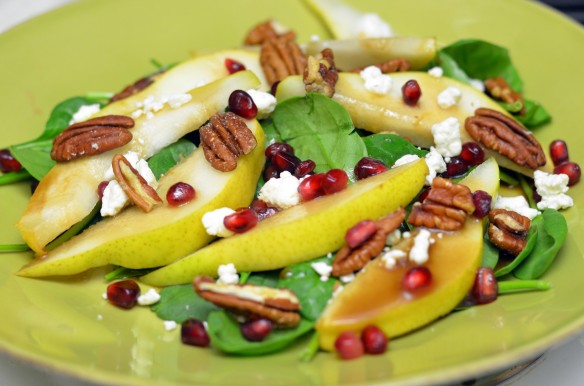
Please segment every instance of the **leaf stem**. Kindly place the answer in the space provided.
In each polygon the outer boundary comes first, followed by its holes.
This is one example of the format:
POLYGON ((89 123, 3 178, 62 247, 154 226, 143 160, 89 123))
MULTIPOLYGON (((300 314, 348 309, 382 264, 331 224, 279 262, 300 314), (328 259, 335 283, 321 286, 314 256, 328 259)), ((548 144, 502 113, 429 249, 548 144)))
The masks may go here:
POLYGON ((302 351, 299 357, 300 361, 305 362, 309 362, 315 357, 319 350, 319 337, 317 332, 314 332, 314 333, 310 339, 310 340, 307 347, 302 351))
POLYGON ((0 245, 0 252, 2 253, 19 252, 26 251, 30 250, 30 249, 27 244, 6 244, 4 245, 0 245))
POLYGON ((251 274, 251 272, 240 272, 240 275, 239 284, 245 284, 249 278, 251 274))
POLYGON ((11 172, 0 175, 0 185, 6 185, 27 179, 31 177, 30 173, 24 169, 21 170, 16 172, 11 172))
POLYGON ((524 194, 527 198, 528 201, 531 208, 537 209, 537 205, 533 197, 533 190, 532 188, 529 184, 524 176, 520 175, 519 178, 520 185, 522 190, 523 190, 524 194))
POLYGON ((553 287, 550 282, 539 280, 508 280, 506 281, 498 281, 498 293, 501 294, 512 293, 517 291, 532 290, 547 290, 553 287))
POLYGON ((516 186, 520 183, 519 182, 515 177, 508 173, 502 170, 501 169, 499 173, 500 179, 500 180, 504 182, 509 185, 516 186))

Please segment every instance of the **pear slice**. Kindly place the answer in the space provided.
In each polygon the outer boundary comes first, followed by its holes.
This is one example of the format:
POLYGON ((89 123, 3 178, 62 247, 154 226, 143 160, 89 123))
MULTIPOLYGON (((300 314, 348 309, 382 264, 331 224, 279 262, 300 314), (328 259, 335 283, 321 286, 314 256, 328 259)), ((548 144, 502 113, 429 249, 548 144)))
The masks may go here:
POLYGON ((259 79, 250 71, 242 71, 190 91, 192 98, 189 102, 177 108, 166 107, 158 112, 150 119, 143 115, 135 120, 135 126, 131 130, 133 137, 132 141, 122 147, 102 154, 55 165, 40 183, 17 225, 25 242, 38 254, 42 254, 45 246, 56 237, 89 214, 98 202, 97 187, 104 178, 104 174, 110 166, 114 154, 124 154, 129 151, 137 152, 142 158, 148 158, 164 147, 176 141, 186 134, 197 129, 214 114, 225 109, 230 94, 233 90, 256 88, 259 84, 259 79))
MULTIPOLYGON (((324 350, 333 350, 335 340, 342 331, 353 331, 358 333, 368 325, 376 325, 389 337, 399 336, 421 327, 450 312, 465 296, 472 286, 476 271, 482 259, 483 239, 483 222, 470 217, 460 231, 443 233, 439 237, 434 233, 435 242, 430 248, 430 256, 428 262, 424 264, 432 274, 432 285, 416 294, 406 294, 401 285, 402 276, 410 266, 397 265, 391 269, 386 268, 382 258, 374 259, 333 299, 321 316, 315 327, 319 335, 320 345, 324 350)), ((498 191, 499 179, 498 164, 491 158, 479 166, 460 182, 468 186, 472 191, 480 189, 496 197, 498 191)))
POLYGON ((172 264, 144 276, 141 280, 148 284, 159 286, 191 282, 196 275, 216 276, 219 265, 233 263, 238 271, 261 271, 281 268, 336 251, 342 246, 346 230, 356 222, 369 218, 377 218, 409 203, 422 188, 428 170, 425 162, 420 160, 352 184, 344 191, 328 196, 321 197, 285 210, 261 222, 248 232, 220 240, 172 264))
POLYGON ((161 177, 157 191, 160 197, 165 197, 169 187, 178 182, 186 182, 195 188, 196 196, 194 200, 182 206, 173 207, 166 204, 157 206, 148 214, 136 207, 130 207, 113 217, 107 218, 89 228, 79 235, 22 268, 17 275, 33 277, 77 274, 91 268, 111 264, 119 265, 129 268, 151 268, 165 265, 207 244, 213 237, 207 234, 201 220, 205 213, 225 206, 235 208, 249 205, 254 196, 256 185, 264 164, 264 134, 259 124, 255 120, 246 122, 258 141, 255 149, 247 155, 240 157, 237 168, 230 172, 221 172, 213 168, 205 158, 203 150, 200 146, 178 165, 161 177))

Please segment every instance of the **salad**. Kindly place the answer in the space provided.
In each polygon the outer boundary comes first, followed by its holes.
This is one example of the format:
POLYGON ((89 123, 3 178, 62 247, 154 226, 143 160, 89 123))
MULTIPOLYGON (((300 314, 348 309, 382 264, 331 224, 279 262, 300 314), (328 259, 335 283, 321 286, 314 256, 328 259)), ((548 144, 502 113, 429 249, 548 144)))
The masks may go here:
MULTIPOLYGON (((149 94, 139 91, 128 99, 105 106, 108 98, 103 95, 74 98, 56 107, 43 138, 20 147, 17 145, 10 150, 25 165, 26 172, 12 171, 4 175, 15 179, 28 173, 36 177, 44 176, 52 166, 38 161, 28 163, 25 157, 17 154, 21 149, 39 148, 39 155, 55 149, 53 137, 68 126, 70 130, 83 129, 83 124, 69 126, 70 120, 85 122, 90 117, 77 118, 88 107, 97 104, 100 112, 117 109, 132 108, 130 114, 135 124, 93 122, 91 126, 105 127, 108 125, 132 131, 133 126, 144 130, 137 133, 144 134, 144 142, 150 122, 172 122, 189 109, 196 114, 195 100, 205 100, 205 103, 215 103, 217 106, 229 99, 229 110, 242 118, 252 118, 243 122, 257 143, 253 146, 246 142, 252 150, 243 150, 235 169, 217 171, 209 154, 212 140, 203 137, 212 137, 222 126, 230 131, 228 118, 217 118, 217 122, 204 123, 209 117, 199 119, 201 121, 183 129, 190 132, 202 126, 209 130, 201 131, 200 138, 185 137, 185 131, 172 134, 178 138, 164 138, 169 144, 146 144, 144 147, 154 154, 146 160, 151 172, 160 185, 156 191, 167 193, 166 197, 154 197, 144 211, 152 211, 144 215, 140 209, 125 209, 83 232, 80 237, 69 238, 95 220, 95 205, 87 203, 84 217, 72 216, 76 221, 71 229, 53 240, 49 234, 51 244, 32 238, 29 244, 37 252, 46 250, 47 256, 37 260, 21 271, 21 274, 32 276, 71 274, 91 267, 68 263, 71 260, 66 256, 75 256, 75 248, 84 247, 84 239, 96 240, 94 236, 103 237, 106 242, 111 242, 111 229, 116 229, 115 238, 124 232, 136 232, 140 218, 147 219, 161 211, 156 206, 168 204, 169 213, 175 215, 177 210, 193 212, 189 207, 206 199, 211 208, 229 207, 233 212, 230 218, 206 227, 202 218, 213 211, 201 204, 198 212, 199 228, 205 228, 197 237, 200 239, 183 247, 191 250, 185 252, 171 240, 171 247, 163 253, 152 251, 152 246, 146 246, 148 250, 139 252, 135 249, 128 251, 127 265, 114 271, 107 278, 116 279, 136 275, 144 277, 143 282, 161 285, 189 282, 187 285, 170 285, 160 292, 161 298, 152 308, 164 320, 184 323, 184 341, 201 345, 200 334, 205 343, 203 320, 208 321, 208 335, 213 346, 230 353, 258 355, 282 349, 299 336, 310 333, 329 301, 341 286, 353 279, 354 272, 333 275, 339 279, 331 278, 333 257, 341 246, 338 241, 345 239, 350 254, 360 247, 369 243, 381 226, 379 220, 390 214, 399 216, 398 206, 405 207, 411 220, 411 214, 424 204, 431 204, 440 198, 431 196, 421 197, 424 185, 431 186, 434 192, 461 188, 478 174, 483 182, 492 175, 494 161, 482 161, 495 158, 499 163, 516 170, 504 173, 501 178, 507 185, 522 186, 527 197, 532 198, 530 173, 525 171, 530 165, 507 162, 475 141, 459 142, 459 151, 449 135, 454 131, 453 126, 446 125, 446 129, 434 129, 436 123, 447 122, 448 117, 429 126, 431 137, 425 132, 409 126, 406 118, 402 126, 391 126, 391 132, 375 126, 377 117, 360 115, 364 110, 350 104, 352 100, 365 101, 369 107, 377 105, 372 101, 382 98, 406 109, 424 109, 423 103, 427 99, 438 103, 440 110, 433 106, 432 110, 451 116, 452 110, 458 110, 458 104, 470 95, 469 105, 475 109, 485 103, 500 114, 496 118, 503 123, 501 116, 509 116, 501 111, 507 111, 529 128, 546 123, 550 118, 542 107, 533 102, 515 97, 505 101, 504 96, 521 87, 519 78, 504 49, 482 41, 465 41, 437 50, 436 55, 417 69, 425 72, 405 72, 385 75, 381 69, 368 66, 353 74, 336 73, 337 82, 327 82, 337 66, 326 51, 321 51, 318 42, 312 42, 322 54, 307 60, 316 63, 324 83, 313 83, 314 88, 309 91, 304 86, 307 78, 292 74, 282 79, 261 79, 266 70, 255 63, 259 60, 252 53, 226 53, 220 58, 227 72, 234 72, 229 78, 220 79, 191 92, 163 95, 166 99, 147 101, 149 94), (326 234, 319 235, 317 250, 305 236, 295 238, 288 254, 285 246, 271 247, 268 253, 274 255, 274 259, 289 255, 292 261, 275 262, 278 267, 265 266, 260 263, 256 268, 245 269, 247 262, 237 263, 235 254, 216 254, 223 245, 230 246, 230 238, 199 249, 211 240, 209 228, 219 228, 215 235, 226 236, 229 231, 243 234, 231 240, 248 240, 264 224, 262 229, 278 228, 278 218, 292 217, 294 213, 303 213, 308 218, 323 213, 321 217, 333 218, 334 222, 326 223, 325 234, 337 233, 336 239, 326 245, 326 234), (217 308, 204 301, 208 292, 237 291, 242 287, 233 285, 233 279, 251 288, 262 288, 264 292, 276 287, 274 297, 294 293, 297 305, 300 303, 299 322, 292 329, 284 323, 281 327, 274 320, 266 322, 267 318, 246 318, 242 328, 231 312, 217 308), (253 121, 253 108, 261 104, 259 98, 269 98, 265 93, 253 99, 254 92, 231 92, 233 88, 225 87, 231 81, 239 89, 267 89, 277 81, 281 82, 272 89, 279 103, 273 111, 261 111, 261 128, 253 121), (182 179, 186 175, 179 168, 190 161, 197 172, 195 177, 214 182, 213 187, 224 187, 228 197, 222 197, 222 203, 212 201, 218 197, 220 192, 206 191, 197 185, 186 184, 182 179), (478 60, 469 60, 472 56, 490 53, 490 57, 497 57, 497 65, 488 68, 499 68, 500 74, 482 74, 483 69, 465 65, 465 62, 477 63, 478 60), (149 263, 153 267, 170 264, 164 269, 150 273, 133 269, 142 269, 142 262, 134 263, 131 260, 137 254, 148 259, 163 254, 171 260, 161 265, 159 259, 149 263), (352 213, 363 202, 371 203, 371 210, 361 217, 345 219, 331 217, 334 213, 352 213), (495 101, 491 101, 485 94, 459 82, 474 83, 494 79, 495 84, 486 91, 495 101), (390 191, 386 197, 372 193, 363 200, 365 194, 378 188, 398 184, 403 197, 395 198, 395 191, 390 191), (197 274, 183 268, 190 265, 189 261, 212 261, 205 253, 212 257, 221 256, 225 264, 215 262, 196 268, 197 274), (300 243, 306 244, 308 258, 296 262, 300 243), (286 189, 285 184, 296 184, 291 191, 300 195, 282 197, 277 194, 286 189), (220 276, 219 284, 200 277, 204 275, 220 276), (195 284, 199 296, 194 294, 191 282, 195 276, 201 278, 195 284), (261 335, 261 343, 251 342, 249 334, 261 335), (450 93, 442 99, 450 100, 441 104, 439 95, 450 88, 450 93), (436 176, 432 181, 426 179, 431 165, 436 176), (177 269, 188 277, 186 281, 172 272, 177 269), (347 201, 346 208, 335 208, 336 202, 347 201), (434 131, 447 138, 441 143, 434 131), (171 184, 173 176, 179 176, 181 181, 171 184), (197 154, 192 141, 200 142, 197 154), (255 77, 243 69, 254 69, 255 77), (174 259, 189 255, 175 264, 174 259), (403 163, 392 171, 392 165, 403 163), (387 83, 394 83, 384 91, 387 83), (502 80, 495 76, 505 74, 502 80), (324 76, 319 69, 325 67, 324 76), (414 205, 413 202, 422 202, 422 205, 414 205), (315 133, 324 129, 325 134, 315 133), (335 223, 341 230, 334 230, 335 223), (367 82, 374 84, 368 89, 367 82), (273 182, 279 181, 276 189, 273 182), (260 199, 252 202, 253 196, 260 199), (251 207, 234 211, 240 207, 251 207)), ((530 282, 522 282, 517 280, 499 281, 499 292, 527 288, 548 289, 549 283, 534 281, 542 276, 560 249, 567 230, 562 215, 552 208, 540 205, 541 214, 535 208, 537 204, 523 205, 523 218, 532 216, 530 227, 511 231, 513 246, 520 239, 525 242, 522 248, 512 251, 506 245, 498 247, 514 257, 506 257, 506 264, 498 264, 500 252, 492 244, 493 237, 487 233, 484 244, 474 245, 482 265, 493 270, 480 270, 476 282, 492 283, 487 301, 482 298, 485 295, 480 289, 472 292, 476 295, 470 298, 471 302, 480 303, 493 300, 492 275, 508 279, 510 274, 530 282), (538 240, 546 242, 536 247, 538 240)), ((542 181, 536 188, 538 194, 543 196, 540 202, 561 202, 559 206, 568 206, 566 199, 551 198, 565 193, 567 186, 576 183, 579 175, 571 170, 580 170, 570 163, 568 178, 561 177, 561 183, 550 182, 553 175, 541 174, 542 181)), ((405 214, 398 225, 383 235, 384 242, 390 234, 414 232, 411 239, 427 234, 419 228, 431 228, 436 237, 426 236, 426 255, 431 244, 440 245, 442 242, 435 230, 437 223, 427 227, 426 223, 405 222, 405 214)), ((130 176, 139 168, 140 158, 133 164, 125 152, 125 158, 114 165, 112 172, 121 186, 124 182, 134 188, 136 179, 130 176)), ((405 284, 409 293, 420 290, 431 293, 432 270, 415 270, 407 265, 407 273, 411 272, 413 284, 405 284)), ((474 209, 467 209, 471 216, 464 217, 461 228, 441 229, 447 236, 457 237, 456 232, 468 231, 468 222, 482 223, 477 220, 468 220, 485 201, 470 195, 474 209)), ((123 300, 137 292, 137 287, 127 282, 115 282, 107 299, 113 300, 119 297, 123 300)), ((154 87, 177 70, 184 71, 185 66, 162 67, 154 74, 134 84, 150 83, 154 87)), ((404 241, 403 239, 383 244, 382 253, 399 255, 398 251, 411 256, 415 246, 389 247, 404 241)), ((559 151, 552 150, 552 162, 560 168, 566 168, 567 151, 564 143, 554 144, 559 151)), ((256 256, 260 241, 247 242, 256 249, 245 253, 245 243, 232 242, 231 250, 239 252, 237 258, 256 256)), ((376 326, 374 332, 363 333, 364 341, 382 340, 372 351, 380 350, 379 345, 385 347, 383 337, 388 333, 383 332, 384 326, 376 326)), ((463 292, 453 295, 454 308, 471 288, 475 277, 465 274, 466 283, 463 292)), ((339 348, 340 356, 349 357, 359 352, 359 339, 346 338, 351 348, 348 353, 339 348)), ((494 200, 499 186, 479 185, 494 200)), ((514 202, 505 204, 501 209, 514 212, 521 207, 514 202)), ((312 233, 323 228, 322 224, 303 224, 312 233)), ((75 164, 63 159, 63 169, 73 169, 75 164)), ((105 264, 114 262, 92 259, 88 264, 105 264)), ((395 334, 398 335, 420 326, 414 324, 395 334)), ((428 318, 433 319, 444 314, 444 310, 437 311, 428 318)), ((41 189, 50 190, 50 182, 41 182, 41 189)), ((318 344, 312 345, 307 356, 311 356, 318 344)), ((3 153, 12 165, 14 162, 6 152, 3 153)), ((397 256, 385 258, 384 261, 402 258, 397 256)), ((82 150, 91 151, 92 147, 83 147, 82 150)), ((163 222, 167 217, 155 217, 163 222)), ((233 305, 225 306, 228 310, 233 310, 233 305)), ((145 186, 138 177, 139 186, 145 186)), ((137 244, 143 243, 143 239, 138 239, 137 244)), ((93 184, 95 192, 99 184, 93 184)), ((346 288, 358 288, 356 284, 346 288)), ((335 299, 341 299, 343 291, 335 299)), ((149 179, 139 173, 145 181, 149 179)), ((142 200, 145 194, 138 194, 142 200)), ((538 175, 534 184, 538 185, 538 175)), ((381 261, 381 256, 373 261, 381 261)), ((359 272, 363 266, 353 271, 359 272)), ((364 271, 373 272, 373 268, 364 271)))

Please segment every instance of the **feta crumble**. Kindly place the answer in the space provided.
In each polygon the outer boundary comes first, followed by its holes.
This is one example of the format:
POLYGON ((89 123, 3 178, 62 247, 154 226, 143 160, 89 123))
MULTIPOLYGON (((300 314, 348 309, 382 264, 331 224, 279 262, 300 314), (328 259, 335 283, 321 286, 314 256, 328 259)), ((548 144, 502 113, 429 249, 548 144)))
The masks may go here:
POLYGON ((462 96, 462 91, 455 87, 448 87, 437 95, 437 103, 441 109, 447 109, 458 104, 462 96))
POLYGON ((537 210, 530 207, 525 197, 523 196, 514 196, 510 197, 498 196, 493 206, 496 209, 503 209, 516 212, 530 219, 532 219, 537 216, 540 212, 537 210))
POLYGON ((393 250, 392 250, 382 253, 381 258, 384 263, 385 263, 385 267, 389 269, 393 268, 399 259, 404 258, 408 255, 402 250, 397 249, 393 250))
POLYGON ((431 185, 433 180, 437 175, 439 173, 445 172, 447 170, 447 166, 441 154, 432 146, 424 158, 429 170, 429 174, 426 177, 425 181, 426 185, 431 185))
POLYGON ((341 282, 346 284, 354 280, 355 279, 355 275, 354 273, 350 273, 350 274, 340 276, 339 278, 341 282))
POLYGON ((389 37, 393 36, 393 32, 391 26, 382 19, 378 14, 374 13, 364 13, 357 21, 354 30, 354 35, 359 38, 378 38, 389 37))
POLYGON ((414 237, 414 243, 409 253, 409 260, 417 264, 422 264, 428 261, 429 255, 429 249, 431 242, 431 232, 425 229, 420 229, 419 233, 414 237))
POLYGON ((224 284, 235 284, 239 283, 239 276, 235 267, 233 263, 231 263, 224 265, 220 265, 217 272, 218 274, 218 278, 217 283, 224 284))
POLYGON ((387 236, 386 241, 386 245, 388 245, 392 246, 398 243, 401 239, 401 233, 400 229, 396 229, 387 236))
POLYGON ((177 328, 177 324, 174 320, 171 320, 167 321, 163 321, 163 324, 166 331, 171 331, 177 328))
POLYGON ((444 72, 442 68, 438 66, 435 66, 428 70, 428 74, 434 77, 438 78, 442 77, 444 72))
POLYGON ((416 155, 412 154, 406 154, 395 161, 391 168, 395 168, 401 166, 417 161, 420 158, 416 155))
POLYGON ((146 293, 139 296, 137 300, 138 304, 142 306, 146 306, 151 305, 156 303, 161 299, 160 295, 155 289, 151 288, 146 293))
POLYGON ((315 262, 311 264, 311 266, 320 277, 321 281, 327 281, 330 276, 332 272, 332 266, 328 264, 325 262, 315 262))
POLYGON ((573 199, 565 193, 569 190, 568 186, 569 178, 566 174, 551 174, 537 170, 534 173, 534 180, 537 193, 541 196, 541 200, 537 205, 538 209, 542 210, 548 208, 559 210, 571 207, 574 205, 573 199))
POLYGON ((136 119, 143 115, 145 115, 147 119, 153 118, 154 114, 163 109, 167 105, 174 109, 178 108, 187 103, 192 99, 192 95, 186 93, 182 94, 175 94, 157 97, 151 95, 147 97, 142 101, 135 102, 136 108, 131 114, 132 117, 136 119))
POLYGON ((392 79, 390 76, 383 74, 379 68, 375 66, 369 66, 362 70, 360 73, 361 78, 364 80, 364 88, 368 91, 381 95, 384 95, 388 93, 392 86, 392 79))
POLYGON ((274 110, 276 106, 277 102, 276 98, 272 94, 265 92, 251 89, 246 92, 249 94, 257 108, 258 109, 256 119, 262 119, 268 117, 274 110))
POLYGON ((462 146, 460 135, 460 122, 454 117, 450 117, 440 122, 433 125, 431 130, 433 135, 436 150, 444 157, 452 157, 460 154, 462 146))
POLYGON ((69 125, 85 121, 98 112, 101 108, 100 104, 94 104, 90 105, 84 105, 80 107, 78 111, 73 114, 72 118, 69 123, 69 125))
POLYGON ((206 213, 203 215, 202 220, 203 225, 207 233, 210 235, 222 237, 228 237, 234 234, 233 232, 227 229, 224 225, 224 218, 236 212, 232 208, 223 207, 206 213))
POLYGON ((269 205, 275 206, 283 209, 298 205, 301 201, 301 197, 298 191, 298 188, 302 180, 297 178, 287 171, 281 173, 279 178, 272 178, 266 182, 260 190, 258 197, 269 205))

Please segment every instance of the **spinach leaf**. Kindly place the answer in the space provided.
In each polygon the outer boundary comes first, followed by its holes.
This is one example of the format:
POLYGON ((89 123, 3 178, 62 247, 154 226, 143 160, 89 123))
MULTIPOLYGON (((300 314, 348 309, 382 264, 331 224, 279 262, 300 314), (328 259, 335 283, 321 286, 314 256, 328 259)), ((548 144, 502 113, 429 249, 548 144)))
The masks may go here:
POLYGON ((487 231, 484 235, 483 250, 483 254, 481 266, 490 268, 495 269, 499 259, 499 252, 498 248, 491 243, 487 231))
POLYGON ((264 286, 268 287, 277 288, 279 279, 280 270, 272 270, 274 271, 252 272, 245 283, 260 286, 264 286))
POLYGON ((350 115, 340 104, 321 94, 308 93, 305 97, 291 98, 279 103, 271 116, 271 120, 265 120, 264 129, 268 135, 267 140, 274 139, 288 143, 295 149, 295 155, 301 159, 312 159, 316 164, 315 172, 320 173, 336 168, 345 170, 351 180, 355 180, 353 170, 356 163, 363 157, 367 155, 364 143, 360 136, 356 133, 350 115))
POLYGON ((313 323, 306 320, 302 319, 299 325, 294 328, 288 329, 275 329, 268 335, 266 339, 260 342, 252 342, 248 341, 241 335, 240 326, 236 321, 229 317, 226 311, 216 311, 210 313, 208 319, 208 332, 211 339, 212 345, 227 353, 239 355, 262 355, 281 350, 298 340, 298 338, 312 330, 313 323))
POLYGON ((539 278, 550 267, 562 246, 567 235, 567 224, 563 215, 556 210, 552 209, 544 209, 541 215, 543 220, 538 230, 538 237, 532 254, 525 259, 517 268, 512 271, 513 275, 517 278, 527 280, 539 278))
POLYGON ((151 272, 157 268, 153 268, 133 269, 119 266, 104 276, 104 279, 109 282, 119 280, 143 276, 151 272))
POLYGON ((514 115, 514 117, 524 125, 531 128, 537 127, 542 125, 551 121, 551 116, 547 110, 543 106, 537 102, 524 98, 525 111, 524 115, 514 115))
POLYGON ((533 250, 536 244, 538 237, 539 229, 541 226, 543 220, 541 215, 534 218, 531 224, 527 237, 527 242, 525 247, 512 261, 495 271, 495 276, 500 277, 505 275, 509 273, 525 260, 530 254, 533 250))
POLYGON ((177 285, 166 287, 160 292, 160 301, 150 307, 154 311, 159 318, 163 320, 173 320, 180 324, 190 318, 198 319, 203 321, 207 319, 210 313, 219 310, 217 306, 205 300, 198 295, 191 284, 186 284, 182 285, 177 285))
POLYGON ((371 157, 382 161, 389 167, 394 164, 396 160, 407 154, 414 154, 420 157, 424 157, 428 152, 425 150, 420 150, 401 136, 390 134, 373 134, 363 139, 369 157, 371 157))
POLYGON ((195 145, 191 142, 185 139, 181 139, 176 142, 165 147, 148 159, 148 164, 157 180, 165 173, 190 154, 195 149, 195 145))

